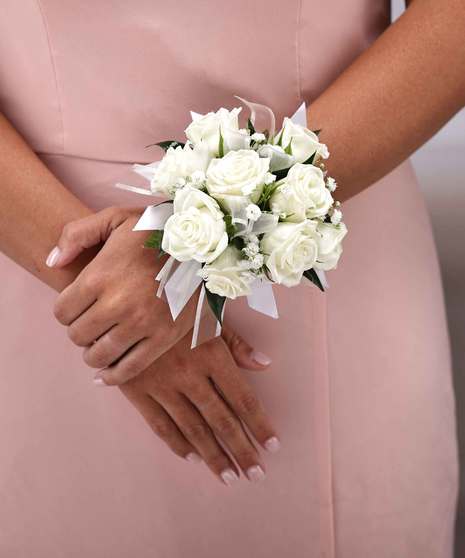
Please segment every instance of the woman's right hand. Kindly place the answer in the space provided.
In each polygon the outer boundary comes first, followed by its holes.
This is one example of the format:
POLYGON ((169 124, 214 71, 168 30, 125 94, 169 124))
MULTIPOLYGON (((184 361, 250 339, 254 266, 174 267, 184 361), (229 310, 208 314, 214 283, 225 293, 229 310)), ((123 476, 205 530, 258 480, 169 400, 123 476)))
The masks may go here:
POLYGON ((262 480, 265 475, 265 467, 254 444, 244 428, 243 423, 263 448, 273 453, 279 449, 280 443, 275 431, 261 403, 237 366, 235 360, 244 368, 263 370, 266 366, 258 366, 250 356, 252 349, 238 336, 226 329, 223 335, 207 342, 194 349, 190 348, 191 336, 190 332, 175 346, 139 375, 119 387, 124 394, 138 410, 152 429, 168 446, 175 454, 193 462, 204 461, 210 469, 227 486, 238 480, 239 472, 233 460, 218 442, 223 443, 248 479, 252 481, 262 480), (234 350, 235 358, 231 354, 230 347, 234 350))

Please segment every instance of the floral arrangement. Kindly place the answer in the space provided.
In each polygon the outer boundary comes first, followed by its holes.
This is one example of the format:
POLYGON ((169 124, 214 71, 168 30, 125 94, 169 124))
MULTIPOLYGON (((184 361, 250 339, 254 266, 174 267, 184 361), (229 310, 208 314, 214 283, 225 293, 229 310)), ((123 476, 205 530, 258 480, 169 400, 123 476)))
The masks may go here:
POLYGON ((266 288, 267 298, 272 296, 271 283, 293 288, 305 278, 324 291, 324 272, 335 268, 342 252, 342 241, 347 232, 339 204, 333 197, 337 182, 325 172, 324 160, 329 156, 328 147, 319 141, 318 132, 306 128, 305 105, 301 106, 292 118, 285 118, 279 131, 275 132, 275 117, 270 108, 240 99, 249 107, 251 113, 245 128, 239 128, 240 107, 229 110, 225 108, 203 115, 192 113, 192 121, 185 130, 186 141, 167 140, 156 144, 166 151, 160 162, 147 165, 135 165, 133 169, 150 181, 150 195, 163 196, 167 200, 147 209, 134 229, 153 231, 146 245, 170 256, 156 279, 160 281, 159 296, 165 288, 174 319, 200 285, 216 317, 220 323, 225 300, 248 296, 250 307, 276 317, 273 300, 261 304, 257 292, 266 288), (255 130, 255 124, 259 111, 267 117, 269 124, 268 130, 255 130))

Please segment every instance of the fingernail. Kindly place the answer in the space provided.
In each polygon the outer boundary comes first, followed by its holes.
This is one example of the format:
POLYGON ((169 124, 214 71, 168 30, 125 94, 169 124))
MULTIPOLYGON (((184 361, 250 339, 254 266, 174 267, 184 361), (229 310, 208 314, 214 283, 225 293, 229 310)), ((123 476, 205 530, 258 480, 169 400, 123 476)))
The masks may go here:
POLYGON ((186 458, 189 462, 197 464, 202 462, 202 461, 201 457, 197 454, 193 452, 187 454, 186 458))
POLYGON ((247 469, 246 473, 249 480, 253 482, 257 482, 264 479, 265 478, 265 474, 263 470, 258 464, 247 469))
POLYGON ((265 449, 272 453, 275 453, 280 450, 281 446, 281 444, 278 438, 274 436, 265 441, 264 445, 265 449))
POLYGON ((263 353, 259 351, 254 350, 251 355, 252 359, 259 364, 265 366, 271 364, 272 360, 270 357, 263 353))
POLYGON ((61 253, 61 251, 58 247, 54 247, 50 253, 49 254, 46 260, 46 264, 48 267, 52 267, 56 264, 61 253))
POLYGON ((93 379, 94 385, 99 386, 105 386, 107 385, 101 377, 96 377, 93 379))
POLYGON ((235 482, 239 479, 235 472, 231 469, 225 469, 220 475, 224 483, 228 486, 232 485, 235 482))

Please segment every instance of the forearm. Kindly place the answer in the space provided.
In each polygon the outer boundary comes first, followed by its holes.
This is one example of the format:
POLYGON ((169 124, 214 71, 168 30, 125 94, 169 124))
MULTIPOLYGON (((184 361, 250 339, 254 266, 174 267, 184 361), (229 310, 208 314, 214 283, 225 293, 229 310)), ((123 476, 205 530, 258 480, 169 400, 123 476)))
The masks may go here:
POLYGON ((308 120, 310 129, 323 129, 319 138, 329 146, 331 154, 327 168, 341 185, 337 195, 340 200, 350 198, 392 170, 425 142, 455 114, 465 103, 465 5, 462 0, 414 0, 404 14, 392 25, 309 107, 308 120))
POLYGON ((91 211, 69 192, 38 158, 4 117, 0 116, 0 250, 23 267, 56 290, 61 290, 74 279, 79 272, 94 255, 94 251, 84 252, 76 261, 62 269, 49 269, 45 263, 47 255, 56 243, 65 224, 73 220, 89 215, 91 211))

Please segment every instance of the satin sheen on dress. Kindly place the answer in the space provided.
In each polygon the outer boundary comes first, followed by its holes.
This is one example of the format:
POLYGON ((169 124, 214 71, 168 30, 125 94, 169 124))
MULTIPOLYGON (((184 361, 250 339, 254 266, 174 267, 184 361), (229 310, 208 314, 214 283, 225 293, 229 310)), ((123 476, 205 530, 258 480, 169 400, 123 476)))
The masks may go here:
MULTIPOLYGON (((203 465, 192 465, 170 454, 117 389, 93 387, 92 374, 51 313, 55 293, 2 256, 0 272, 0 557, 5 558, 351 558, 451 558, 457 482, 457 460, 448 339, 437 259, 428 216, 409 162, 344 205, 349 232, 339 270, 329 274, 330 288, 325 296, 313 288, 275 289, 281 319, 275 321, 248 310, 242 301, 228 305, 227 319, 253 346, 274 358, 269 373, 246 373, 271 414, 282 438, 282 452, 265 456, 268 471, 265 482, 224 487, 203 465)), ((115 181, 130 181, 130 163, 151 161, 162 155, 146 145, 169 137, 181 138, 191 109, 199 113, 237 105, 234 94, 272 106, 280 119, 293 113, 304 99, 310 102, 389 25, 389 2, 381 0, 198 1, 114 0, 2 0, 0 7, 0 107, 51 170, 84 202, 95 208, 124 203, 141 204, 147 200, 112 188, 115 181)))

